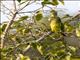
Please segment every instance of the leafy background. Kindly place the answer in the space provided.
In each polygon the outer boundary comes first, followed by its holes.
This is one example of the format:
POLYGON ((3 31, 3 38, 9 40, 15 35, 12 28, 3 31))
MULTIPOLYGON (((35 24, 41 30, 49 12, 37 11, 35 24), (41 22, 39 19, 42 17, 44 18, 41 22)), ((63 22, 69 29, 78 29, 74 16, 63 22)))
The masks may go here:
MULTIPOLYGON (((50 21, 48 20, 50 17, 50 15, 46 16, 44 16, 44 14, 43 10, 37 9, 39 10, 36 10, 32 16, 26 16, 28 15, 22 16, 18 19, 14 21, 12 19, 12 22, 7 31, 7 33, 5 32, 7 28, 7 27, 9 24, 9 22, 3 22, 0 26, 0 32, 1 38, 0 36, 1 41, 4 40, 4 47, 0 49, 1 55, 0 59, 3 60, 80 60, 80 14, 78 14, 75 16, 71 16, 68 14, 64 15, 66 16, 60 17, 62 22, 63 23, 65 28, 65 32, 63 32, 67 35, 63 37, 62 38, 61 34, 57 33, 52 33, 49 25, 50 23, 50 21), (4 33, 6 33, 5 36, 4 35, 4 33), (5 38, 3 39, 3 37, 4 36, 5 38)), ((58 0, 54 0, 50 1, 48 0, 44 0, 40 3, 42 3, 42 8, 47 5, 57 6, 59 4, 58 1, 58 0)), ((16 0, 21 4, 22 4, 28 1, 16 0)), ((64 2, 63 0, 59 0, 60 3, 61 2, 64 6, 64 2)), ((19 13, 18 12, 13 15, 16 16, 15 14, 19 13)), ((1 44, 3 43, 1 42, 1 44)))

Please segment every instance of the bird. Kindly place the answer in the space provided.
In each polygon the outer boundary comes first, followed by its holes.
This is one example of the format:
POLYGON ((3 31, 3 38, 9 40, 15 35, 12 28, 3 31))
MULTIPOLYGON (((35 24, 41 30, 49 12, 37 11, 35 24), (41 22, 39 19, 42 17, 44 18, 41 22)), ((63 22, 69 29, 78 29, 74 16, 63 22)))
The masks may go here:
POLYGON ((52 9, 49 20, 50 22, 50 27, 52 32, 57 33, 62 33, 60 34, 65 35, 63 34, 64 30, 64 25, 61 20, 59 16, 58 18, 57 11, 53 10, 52 9))

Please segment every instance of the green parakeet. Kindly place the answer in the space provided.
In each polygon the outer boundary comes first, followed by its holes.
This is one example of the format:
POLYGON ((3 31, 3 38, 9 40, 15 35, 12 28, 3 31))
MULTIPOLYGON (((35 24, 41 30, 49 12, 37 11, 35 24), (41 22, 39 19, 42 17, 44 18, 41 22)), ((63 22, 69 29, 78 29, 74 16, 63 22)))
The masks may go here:
POLYGON ((49 20, 50 22, 51 31, 55 33, 61 33, 61 35, 64 31, 64 27, 63 23, 62 23, 60 18, 57 16, 57 12, 53 10, 52 12, 51 10, 51 16, 49 20))

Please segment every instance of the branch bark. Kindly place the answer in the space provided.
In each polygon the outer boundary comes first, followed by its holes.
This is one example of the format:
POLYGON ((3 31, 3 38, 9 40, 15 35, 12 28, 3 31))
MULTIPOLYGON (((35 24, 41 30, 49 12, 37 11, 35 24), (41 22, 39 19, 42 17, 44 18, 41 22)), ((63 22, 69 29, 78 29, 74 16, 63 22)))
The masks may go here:
POLYGON ((5 29, 4 33, 3 31, 3 36, 1 38, 1 48, 4 48, 4 44, 6 39, 7 33, 10 28, 10 27, 12 24, 16 16, 17 12, 16 11, 13 15, 12 20, 11 18, 11 22, 10 20, 6 28, 5 29))

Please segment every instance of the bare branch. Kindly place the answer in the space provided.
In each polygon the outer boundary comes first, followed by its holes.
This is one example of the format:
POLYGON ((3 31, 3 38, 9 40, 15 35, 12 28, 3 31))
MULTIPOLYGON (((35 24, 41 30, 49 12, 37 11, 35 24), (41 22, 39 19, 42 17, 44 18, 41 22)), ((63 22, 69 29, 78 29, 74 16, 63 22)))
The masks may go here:
POLYGON ((69 23, 78 19, 80 19, 80 14, 77 14, 77 15, 73 17, 67 21, 65 21, 69 23))
POLYGON ((10 13, 15 14, 13 12, 2 3, 1 3, 3 7, 10 11, 10 13))
POLYGON ((25 7, 35 2, 30 3, 31 0, 25 5, 25 6, 18 10, 19 11, 23 10, 25 7))
POLYGON ((14 10, 15 12, 16 10, 16 2, 17 1, 13 0, 14 10))
POLYGON ((3 31, 3 36, 1 38, 1 48, 5 47, 4 46, 5 41, 4 43, 5 39, 6 41, 6 36, 8 31, 10 28, 10 27, 12 24, 16 16, 17 12, 15 12, 11 20, 11 22, 10 20, 7 26, 5 29, 4 33, 3 31))
POLYGON ((48 33, 44 33, 44 35, 40 37, 40 38, 35 41, 38 42, 42 40, 47 36, 51 34, 51 32, 46 32, 48 33))
MULTIPOLYGON (((44 7, 41 7, 33 11, 22 12, 18 12, 18 14, 29 13, 33 13, 34 11, 34 13, 39 10, 43 8, 44 7)), ((48 11, 50 10, 45 10, 48 11)))

